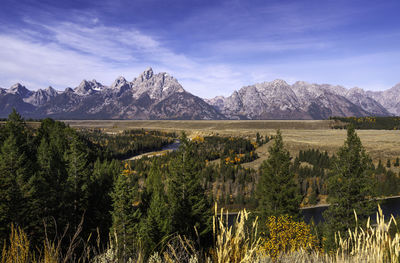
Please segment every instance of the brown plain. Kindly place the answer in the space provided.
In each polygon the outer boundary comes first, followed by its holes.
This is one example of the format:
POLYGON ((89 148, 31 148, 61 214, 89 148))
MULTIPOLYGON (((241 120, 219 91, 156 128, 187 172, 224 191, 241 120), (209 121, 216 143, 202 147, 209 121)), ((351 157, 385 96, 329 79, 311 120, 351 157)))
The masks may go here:
MULTIPOLYGON (((186 121, 154 120, 147 121, 133 120, 71 120, 64 122, 75 128, 98 128, 108 132, 116 133, 128 129, 140 129, 185 132, 191 137, 198 135, 205 136, 209 135, 232 136, 240 136, 254 139, 258 131, 262 136, 275 134, 277 129, 281 130, 286 148, 290 151, 292 156, 296 156, 299 150, 313 148, 327 151, 331 154, 335 153, 343 144, 346 137, 346 130, 330 129, 334 121, 326 120, 275 120, 239 121, 186 121)), ((376 164, 380 158, 385 166, 388 158, 394 161, 396 157, 400 157, 400 131, 396 130, 357 130, 357 133, 361 139, 362 143, 376 164)), ((268 144, 257 149, 257 152, 261 158, 251 163, 245 165, 256 169, 262 161, 267 158, 268 144)))

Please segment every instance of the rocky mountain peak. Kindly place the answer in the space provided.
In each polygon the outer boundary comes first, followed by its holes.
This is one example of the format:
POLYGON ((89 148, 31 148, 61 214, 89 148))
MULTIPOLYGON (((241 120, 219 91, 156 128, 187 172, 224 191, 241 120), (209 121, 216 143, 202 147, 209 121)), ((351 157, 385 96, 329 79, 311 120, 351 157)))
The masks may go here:
POLYGON ((72 87, 67 87, 64 91, 64 93, 74 93, 74 89, 70 88, 72 87))
POLYGON ((150 67, 146 69, 137 79, 141 80, 142 81, 148 80, 153 77, 154 73, 153 74, 153 69, 150 67))
POLYGON ((388 116, 392 114, 400 115, 400 84, 384 91, 367 91, 357 88, 347 89, 343 87, 326 84, 316 84, 303 81, 298 81, 291 85, 281 79, 245 86, 228 97, 219 96, 205 101, 185 91, 176 78, 164 72, 154 73, 152 68, 148 68, 130 83, 123 77, 118 77, 108 88, 95 80, 89 81, 84 79, 75 89, 67 88, 64 92, 57 91, 51 87, 34 91, 30 91, 18 83, 7 89, 0 89, 0 98, 8 105, 6 110, 0 111, 0 116, 7 116, 9 110, 14 107, 26 116, 37 117, 104 119, 241 119, 325 119, 331 116, 388 116))
POLYGON ((46 93, 50 95, 54 95, 53 96, 59 93, 52 87, 50 85, 49 87, 45 89, 46 93))
POLYGON ((58 92, 50 86, 49 87, 43 90, 44 89, 40 89, 35 92, 31 92, 31 94, 22 99, 26 102, 35 106, 43 105, 45 103, 49 101, 59 94, 58 93, 58 92))
POLYGON ((11 88, 7 91, 10 93, 18 95, 24 98, 30 95, 32 92, 30 91, 24 86, 19 83, 17 83, 10 87, 11 88))
POLYGON ((133 84, 129 82, 123 77, 121 76, 117 78, 110 87, 110 89, 114 92, 115 92, 119 95, 120 95, 126 91, 131 89, 132 85, 133 84))
POLYGON ((349 90, 342 87, 325 84, 313 84, 303 81, 298 81, 291 85, 281 79, 277 79, 273 81, 260 83, 244 87, 238 91, 233 92, 231 96, 223 99, 215 98, 208 101, 213 106, 229 118, 264 119, 323 119, 333 116, 366 116, 370 115, 379 116, 387 116, 391 114, 378 102, 372 98, 368 97, 363 90, 356 88, 349 90))
POLYGON ((289 84, 285 81, 281 79, 276 79, 272 81, 271 84, 275 86, 289 86, 289 84))
POLYGON ((156 100, 162 100, 175 93, 181 93, 186 91, 183 88, 175 78, 171 76, 164 72, 156 74, 154 74, 151 68, 150 68, 145 71, 137 78, 131 83, 134 91, 134 98, 138 98, 145 94, 147 94, 151 99, 156 100))
POLYGON ((94 93, 98 91, 100 91, 105 87, 94 79, 91 81, 83 80, 78 87, 75 88, 75 93, 76 93, 80 95, 85 95, 94 93))
POLYGON ((362 89, 358 87, 353 87, 355 88, 351 88, 348 92, 348 94, 365 94, 365 91, 362 89))
POLYGON ((308 86, 311 84, 305 81, 296 81, 293 85, 293 87, 299 87, 308 86))
POLYGON ((117 78, 110 87, 112 89, 120 88, 122 86, 127 84, 128 83, 126 79, 123 77, 121 76, 117 78))

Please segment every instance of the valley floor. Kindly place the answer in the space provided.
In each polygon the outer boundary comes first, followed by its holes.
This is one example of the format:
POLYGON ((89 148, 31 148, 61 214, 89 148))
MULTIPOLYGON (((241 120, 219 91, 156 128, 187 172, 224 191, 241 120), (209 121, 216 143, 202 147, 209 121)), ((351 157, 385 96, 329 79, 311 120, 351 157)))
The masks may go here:
MULTIPOLYGON (((206 136, 210 135, 233 136, 241 136, 251 138, 255 138, 257 131, 262 135, 274 135, 277 129, 281 129, 286 147, 291 153, 292 156, 297 155, 300 149, 314 148, 333 153, 337 151, 346 137, 346 130, 330 129, 333 122, 329 120, 267 120, 245 121, 192 121, 146 120, 144 121, 136 120, 67 120, 64 122, 75 128, 95 128, 102 129, 108 132, 117 132, 128 129, 142 129, 151 130, 174 131, 178 132, 184 131, 191 137, 198 135, 206 136)), ((358 130, 357 132, 364 146, 371 157, 376 164, 380 158, 384 163, 387 159, 394 159, 400 155, 400 130, 358 130)), ((263 146, 256 150, 260 158, 244 166, 253 168, 258 168, 262 161, 267 158, 267 152, 268 146, 263 146)))

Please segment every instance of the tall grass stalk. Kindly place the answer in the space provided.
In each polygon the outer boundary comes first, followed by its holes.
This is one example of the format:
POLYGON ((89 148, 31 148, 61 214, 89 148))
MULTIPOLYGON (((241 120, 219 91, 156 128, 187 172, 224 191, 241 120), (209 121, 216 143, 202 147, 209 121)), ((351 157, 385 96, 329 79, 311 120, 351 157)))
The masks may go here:
POLYGON ((233 226, 228 227, 228 212, 224 215, 223 209, 221 209, 219 218, 217 214, 217 206, 215 206, 215 214, 213 218, 213 228, 215 248, 211 251, 213 262, 222 263, 232 262, 236 263, 243 262, 254 262, 260 247, 260 238, 257 237, 257 217, 252 224, 251 228, 247 229, 245 222, 248 220, 249 214, 245 209, 239 212, 233 226))
MULTIPOLYGON (((400 262, 400 234, 397 230, 392 236, 389 231, 392 225, 397 226, 397 222, 392 215, 388 223, 386 222, 380 206, 378 206, 378 211, 376 215, 376 224, 372 225, 369 218, 365 229, 360 227, 348 232, 349 233, 349 237, 345 239, 341 237, 340 232, 337 236, 337 243, 339 248, 336 252, 335 258, 337 262, 374 262, 378 263, 391 262, 396 263, 400 262)), ((357 216, 355 212, 355 216, 357 220, 357 216)))
POLYGON ((12 223, 11 228, 11 233, 9 239, 9 245, 5 241, 3 248, 1 256, 1 263, 25 263, 29 262, 33 259, 33 255, 31 255, 30 248, 30 244, 28 238, 26 234, 20 227, 15 227, 12 223))
MULTIPOLYGON (((217 212, 217 207, 215 207, 215 213, 213 220, 214 246, 207 252, 200 252, 196 247, 194 242, 178 235, 171 237, 162 250, 153 254, 147 262, 154 263, 161 263, 165 262, 172 263, 184 262, 191 263, 199 263, 203 262, 210 263, 248 263, 252 262, 261 263, 277 262, 288 263, 304 263, 308 262, 321 263, 358 263, 362 262, 379 263, 393 262, 400 263, 400 232, 391 233, 390 229, 397 228, 397 223, 393 215, 387 223, 379 206, 375 225, 368 221, 365 227, 357 227, 353 230, 348 230, 348 237, 344 238, 339 232, 336 236, 337 250, 327 253, 319 249, 307 250, 301 248, 295 251, 285 251, 277 258, 272 258, 263 253, 263 241, 258 237, 257 228, 257 218, 249 227, 246 223, 249 219, 249 213, 245 210, 239 212, 233 226, 228 226, 228 214, 221 209, 218 217, 217 212)), ((1 255, 0 263, 26 263, 30 262, 37 263, 80 262, 111 263, 123 262, 118 256, 118 237, 111 239, 107 249, 100 254, 100 243, 97 250, 87 245, 89 240, 85 242, 79 239, 80 227, 71 239, 67 251, 63 254, 60 247, 63 236, 56 241, 50 241, 47 235, 41 250, 35 250, 30 247, 28 236, 18 227, 12 226, 9 241, 4 243, 1 255), (83 248, 79 250, 81 254, 76 256, 76 249, 79 243, 81 248, 82 241, 84 243, 83 248)), ((145 262, 140 254, 124 262, 145 262)))

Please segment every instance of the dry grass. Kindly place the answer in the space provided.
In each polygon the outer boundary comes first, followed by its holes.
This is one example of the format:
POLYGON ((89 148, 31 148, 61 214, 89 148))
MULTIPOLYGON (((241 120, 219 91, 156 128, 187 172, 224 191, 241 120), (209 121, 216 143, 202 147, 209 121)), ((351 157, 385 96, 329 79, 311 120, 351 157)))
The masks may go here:
POLYGON ((226 226, 228 212, 225 217, 222 209, 220 213, 220 217, 217 216, 217 208, 215 205, 215 215, 213 219, 213 227, 215 248, 211 250, 212 262, 222 263, 233 262, 254 262, 260 249, 260 240, 257 236, 257 219, 252 223, 252 227, 249 229, 246 228, 246 222, 250 214, 245 210, 240 211, 233 226, 226 226))
MULTIPOLYGON (((322 150, 326 150, 330 153, 336 152, 343 143, 346 137, 346 131, 329 129, 333 122, 329 120, 272 120, 238 121, 192 121, 188 120, 182 121, 158 120, 68 120, 64 122, 75 128, 97 128, 102 129, 107 132, 118 132, 128 129, 142 129, 168 131, 186 131, 190 136, 203 135, 241 136, 251 138, 255 138, 256 131, 263 135, 267 134, 271 135, 276 133, 276 129, 281 129, 285 144, 292 155, 296 155, 300 149, 314 148, 322 150)), ((375 160, 381 159, 385 165, 388 158, 393 160, 397 157, 400 157, 400 131, 392 130, 358 130, 357 133, 370 156, 375 160)), ((266 154, 267 146, 257 151, 260 156, 266 154)), ((32 126, 37 126, 38 122, 27 123, 32 126)), ((251 167, 258 167, 260 160, 251 167)))
MULTIPOLYGON (((397 223, 392 216, 387 223, 380 208, 378 210, 376 224, 367 223, 365 228, 360 227, 348 231, 349 237, 344 240, 338 232, 337 236, 338 250, 327 253, 318 248, 304 250, 301 246, 294 249, 284 250, 276 257, 271 258, 265 252, 265 242, 257 237, 257 225, 255 221, 249 228, 246 223, 249 218, 249 213, 244 210, 240 212, 233 226, 226 226, 227 221, 222 210, 219 216, 215 215, 213 223, 214 239, 214 246, 207 254, 196 249, 194 243, 184 237, 178 236, 171 238, 163 250, 152 255, 147 262, 152 263, 176 263, 181 262, 196 263, 200 262, 215 263, 251 263, 255 262, 262 263, 272 262, 303 263, 309 262, 334 263, 373 263, 400 262, 400 232, 390 234, 391 226, 395 225, 397 229, 397 223)), ((5 244, 1 256, 0 263, 18 263, 39 262, 44 263, 67 262, 102 262, 113 263, 122 262, 118 256, 118 239, 111 240, 108 250, 102 255, 90 257, 81 257, 80 260, 75 260, 67 255, 60 257, 59 247, 52 243, 46 243, 39 257, 35 257, 26 235, 21 229, 12 227, 9 244, 5 244)), ((124 262, 145 262, 139 253, 134 259, 128 259, 124 262)), ((217 214, 217 208, 214 213, 217 214)))
MULTIPOLYGON (((346 131, 330 129, 332 122, 328 120, 294 121, 229 121, 155 121, 99 121, 93 120, 75 121, 64 121, 72 127, 81 128, 100 128, 107 132, 118 132, 127 129, 142 129, 168 131, 175 131, 179 133, 181 131, 186 131, 191 138, 197 135, 204 135, 239 136, 255 139, 257 131, 262 135, 272 135, 276 133, 276 129, 281 129, 285 145, 290 152, 292 156, 297 155, 299 150, 303 149, 313 148, 327 151, 331 154, 336 152, 343 144, 346 137, 346 131)), ((390 130, 358 130, 357 133, 366 149, 376 163, 380 158, 385 166, 387 158, 394 160, 396 157, 400 157, 400 131, 390 130)), ((256 150, 260 158, 251 163, 245 165, 245 167, 257 168, 268 156, 267 150, 269 145, 265 145, 256 150)), ((395 169, 396 173, 400 171, 399 169, 395 169)))
POLYGON ((149 157, 150 158, 152 157, 165 155, 173 151, 171 150, 165 150, 161 151, 156 151, 142 154, 132 157, 126 160, 135 160, 140 159, 145 156, 149 157))
POLYGON ((162 130, 171 131, 184 131, 214 133, 233 134, 237 133, 237 130, 251 132, 255 130, 278 129, 329 129, 333 122, 329 120, 256 120, 241 121, 231 120, 226 120, 222 121, 218 120, 200 120, 202 121, 188 120, 177 121, 171 120, 65 120, 64 122, 68 124, 72 127, 87 128, 102 128, 108 131, 118 131, 126 129, 131 129, 135 128, 140 129, 162 130))
POLYGON ((8 247, 6 242, 4 244, 1 257, 1 263, 20 263, 29 262, 32 260, 33 256, 29 248, 30 244, 27 236, 25 232, 19 228, 12 225, 11 227, 11 231, 9 243, 8 247))

